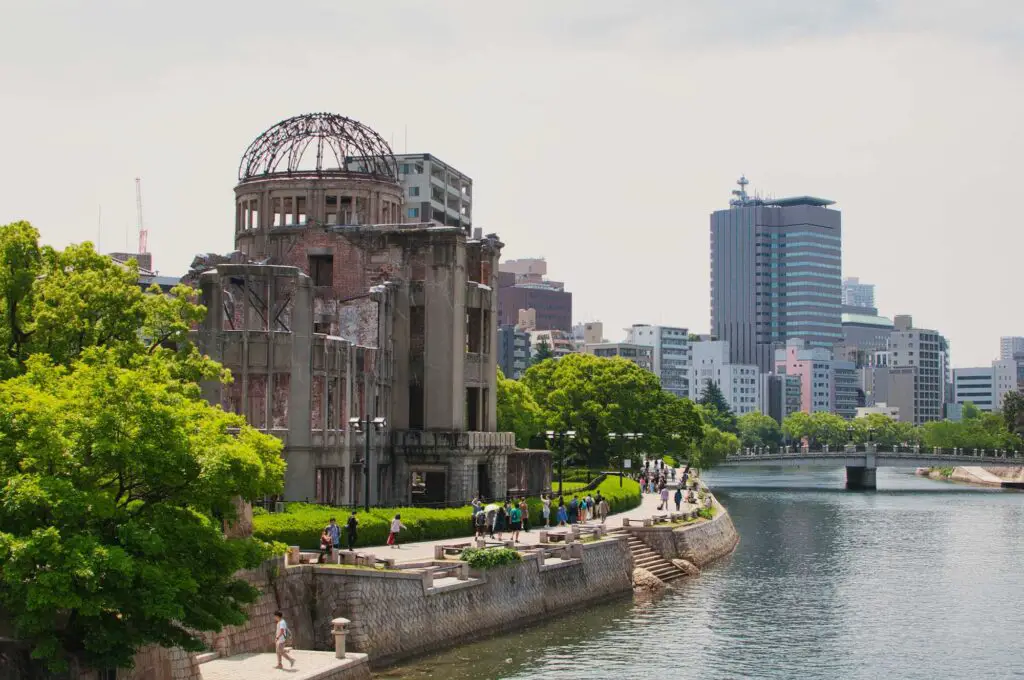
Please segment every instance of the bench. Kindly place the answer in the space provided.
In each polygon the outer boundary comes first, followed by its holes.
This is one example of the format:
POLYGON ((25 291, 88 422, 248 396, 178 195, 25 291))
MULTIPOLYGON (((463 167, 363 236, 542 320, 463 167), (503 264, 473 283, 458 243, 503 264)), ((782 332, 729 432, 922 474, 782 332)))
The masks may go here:
POLYGON ((473 543, 471 542, 465 542, 463 543, 457 543, 438 545, 434 545, 434 559, 441 560, 445 559, 449 555, 459 555, 464 550, 472 547, 473 543))
POLYGON ((495 541, 489 541, 485 539, 476 539, 475 543, 475 547, 482 549, 487 548, 492 548, 496 547, 501 548, 515 549, 515 544, 513 540, 495 541))
POLYGON ((560 531, 557 532, 553 531, 541 530, 539 534, 539 542, 542 544, 547 544, 557 542, 565 542, 568 536, 568 532, 560 531))

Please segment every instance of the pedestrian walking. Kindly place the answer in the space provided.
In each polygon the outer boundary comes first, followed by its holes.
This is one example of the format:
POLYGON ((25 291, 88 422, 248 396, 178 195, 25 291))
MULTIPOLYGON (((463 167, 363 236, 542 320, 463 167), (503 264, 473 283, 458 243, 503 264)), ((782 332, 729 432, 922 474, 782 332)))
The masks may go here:
POLYGON ((352 510, 347 522, 346 529, 346 534, 348 550, 352 553, 357 540, 357 533, 359 522, 356 515, 356 511, 352 510))
POLYGON ((575 495, 568 505, 568 521, 570 525, 576 523, 578 516, 579 502, 575 495))
POLYGON ((606 498, 602 498, 599 503, 598 507, 598 511, 600 516, 601 523, 605 524, 608 515, 610 511, 610 507, 606 498))
POLYGON ((522 529, 525 533, 529 531, 529 509, 526 498, 520 498, 519 508, 521 513, 522 529))
POLYGON ((475 531, 476 537, 482 539, 487 528, 487 516, 485 512, 481 511, 476 514, 475 519, 476 522, 475 527, 475 531))
POLYGON ((275 646, 277 661, 276 669, 283 669, 282 658, 286 659, 290 662, 290 667, 294 667, 295 663, 295 659, 287 653, 285 646, 291 637, 291 633, 281 611, 274 612, 275 622, 275 646))
POLYGON ((508 519, 508 504, 504 503, 498 508, 495 521, 495 532, 499 541, 503 539, 503 534, 507 527, 508 519))
POLYGON ((522 512, 518 505, 513 505, 510 510, 509 519, 510 517, 510 526, 513 542, 518 542, 519 538, 519 534, 522 526, 522 512))
POLYGON ((335 550, 340 549, 340 528, 334 517, 331 517, 328 525, 326 529, 330 535, 332 541, 332 545, 335 550))
POLYGON ((661 510, 668 508, 669 492, 667 486, 663 485, 660 492, 660 496, 661 502, 658 509, 661 510))
POLYGON ((400 548, 399 541, 399 534, 401 530, 407 528, 401 523, 400 514, 396 514, 391 523, 390 532, 386 543, 393 548, 400 548))
POLYGON ((564 499, 560 496, 557 512, 557 520, 558 526, 566 526, 568 523, 568 514, 567 509, 564 503, 564 499))
POLYGON ((497 506, 487 506, 490 508, 486 513, 486 525, 488 529, 490 538, 494 539, 494 532, 497 521, 497 506))
POLYGON ((325 527, 320 536, 320 551, 317 563, 322 564, 328 561, 332 555, 332 540, 327 527, 325 527))
POLYGON ((542 513, 545 528, 550 528, 551 506, 551 499, 547 494, 543 494, 541 498, 542 506, 542 513))
POLYGON ((680 511, 680 508, 683 497, 682 491, 677 487, 674 497, 675 506, 677 512, 680 511))

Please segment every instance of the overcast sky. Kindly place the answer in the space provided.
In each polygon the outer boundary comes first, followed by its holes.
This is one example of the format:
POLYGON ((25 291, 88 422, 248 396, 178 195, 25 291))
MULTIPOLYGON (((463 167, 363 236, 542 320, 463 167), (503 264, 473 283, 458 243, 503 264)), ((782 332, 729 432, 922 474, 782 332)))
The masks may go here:
POLYGON ((1024 335, 1019 267, 1024 249, 1020 171, 1024 157, 1024 3, 1019 0, 709 0, 457 2, 191 2, 0 2, 0 122, 4 135, 0 168, 0 223, 28 218, 54 246, 97 238, 97 208, 103 205, 102 249, 121 249, 135 226, 134 177, 141 176, 150 247, 161 274, 182 274, 196 252, 232 249, 233 193, 239 158, 253 137, 283 118, 310 111, 339 112, 372 126, 401 151, 432 153, 474 178, 474 225, 503 237, 506 257, 545 256, 551 277, 568 282, 577 321, 603 319, 608 339, 621 340, 623 327, 639 322, 679 325, 705 333, 709 323, 709 212, 726 206, 736 178, 746 172, 753 189, 778 195, 808 194, 832 198, 843 213, 843 273, 875 284, 881 314, 912 313, 918 326, 937 328, 950 339, 954 366, 986 365, 997 355, 999 335, 1024 335))

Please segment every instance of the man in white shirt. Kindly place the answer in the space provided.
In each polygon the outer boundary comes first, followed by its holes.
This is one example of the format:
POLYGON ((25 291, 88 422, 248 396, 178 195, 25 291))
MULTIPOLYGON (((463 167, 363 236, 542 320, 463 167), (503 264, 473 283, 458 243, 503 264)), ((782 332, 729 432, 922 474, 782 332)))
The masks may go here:
POLYGON ((290 637, 290 631, 281 611, 276 611, 274 615, 276 623, 275 632, 275 646, 277 658, 277 662, 276 669, 283 669, 282 658, 287 659, 293 668, 296 660, 288 654, 285 649, 285 643, 290 637))

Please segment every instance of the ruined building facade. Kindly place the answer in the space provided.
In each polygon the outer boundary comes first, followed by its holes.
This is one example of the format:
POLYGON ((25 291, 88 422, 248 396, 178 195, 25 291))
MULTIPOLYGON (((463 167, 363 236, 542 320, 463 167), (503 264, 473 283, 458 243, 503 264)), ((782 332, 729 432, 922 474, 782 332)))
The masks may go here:
POLYGON ((499 498, 511 490, 536 492, 550 480, 548 460, 514 452, 514 435, 496 431, 497 299, 492 280, 503 244, 494 236, 471 238, 461 228, 402 223, 403 196, 394 159, 380 135, 351 120, 325 113, 285 120, 256 139, 243 157, 236 194, 235 244, 237 252, 193 269, 209 314, 198 334, 201 348, 232 371, 234 383, 207 385, 207 397, 227 410, 244 414, 252 425, 282 439, 288 465, 283 499, 343 504, 363 504, 368 473, 370 504, 463 504, 476 493, 499 498), (366 428, 349 424, 352 418, 384 419, 384 426, 370 427, 370 461, 365 456, 366 428))

